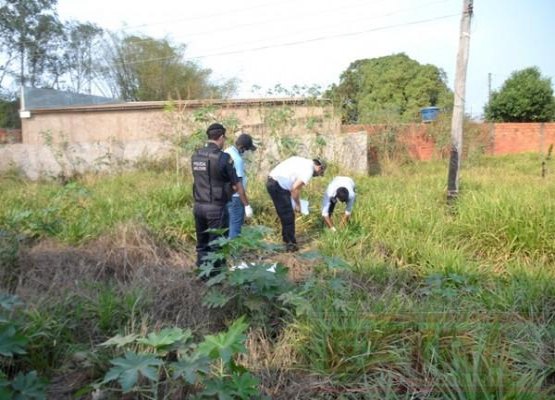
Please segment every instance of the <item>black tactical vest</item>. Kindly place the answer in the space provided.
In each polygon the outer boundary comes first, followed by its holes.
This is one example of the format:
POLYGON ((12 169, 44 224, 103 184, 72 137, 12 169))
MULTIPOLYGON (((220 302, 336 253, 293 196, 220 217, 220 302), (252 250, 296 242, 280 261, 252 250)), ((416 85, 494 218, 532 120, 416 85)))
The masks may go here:
POLYGON ((192 170, 194 179, 193 190, 194 198, 196 202, 203 203, 225 204, 231 199, 232 191, 230 181, 225 181, 220 172, 219 161, 223 153, 220 149, 212 147, 205 147, 197 151, 192 157, 192 170))

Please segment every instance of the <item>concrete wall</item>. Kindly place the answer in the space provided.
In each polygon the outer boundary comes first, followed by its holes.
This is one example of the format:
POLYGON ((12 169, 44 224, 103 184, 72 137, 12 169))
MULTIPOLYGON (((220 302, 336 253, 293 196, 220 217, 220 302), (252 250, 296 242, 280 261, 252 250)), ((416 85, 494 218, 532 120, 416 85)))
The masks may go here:
MULTIPOLYGON (((221 121, 228 127, 229 145, 233 142, 234 131, 242 130, 252 134, 260 148, 254 155, 252 164, 257 173, 263 176, 279 161, 291 155, 299 155, 312 158, 317 156, 341 165, 348 171, 367 172, 367 136, 365 132, 360 133, 340 134, 340 121, 329 102, 311 102, 301 99, 274 99, 270 100, 190 101, 171 104, 160 102, 132 103, 116 105, 100 105, 50 110, 32 110, 30 118, 22 120, 23 144, 0 146, 0 170, 18 169, 30 178, 70 176, 76 173, 112 170, 129 167, 141 160, 155 160, 186 153, 176 146, 184 141, 190 148, 202 142, 205 137, 203 133, 210 121, 221 121), (200 131, 200 139, 190 135, 200 131)), ((183 157, 180 161, 184 168, 188 168, 189 158, 183 157)))
POLYGON ((156 141, 141 140, 126 143, 116 142, 104 142, 73 144, 62 147, 55 147, 32 144, 15 144, 0 146, 0 171, 14 170, 22 173, 31 180, 65 177, 91 172, 104 172, 116 169, 131 167, 137 162, 143 160, 153 160, 165 158, 172 153, 172 146, 167 143, 156 141))
POLYGON ((180 135, 188 135, 198 129, 205 129, 207 124, 200 121, 218 120, 233 128, 244 128, 248 130, 275 132, 281 130, 280 134, 298 135, 310 131, 324 133, 338 132, 340 128, 340 119, 333 114, 333 108, 329 102, 320 101, 312 102, 302 99, 270 99, 272 100, 192 101, 185 101, 173 103, 161 102, 139 102, 110 105, 87 106, 49 110, 31 110, 31 117, 22 120, 23 144, 72 143, 85 143, 114 140, 124 142, 140 140, 166 139, 180 135))
MULTIPOLYGON (((311 102, 302 99, 289 99, 213 101, 187 101, 170 104, 163 102, 145 102, 77 107, 52 110, 31 110, 31 117, 22 120, 22 144, 0 145, 0 171, 16 167, 31 179, 95 171, 105 171, 131 166, 138 161, 162 159, 176 154, 178 140, 184 140, 194 144, 190 135, 198 131, 203 132, 210 121, 221 121, 228 126, 229 136, 233 138, 233 132, 240 129, 253 135, 259 144, 252 163, 261 176, 282 159, 294 154, 309 157, 320 157, 340 165, 349 171, 364 173, 369 170, 369 165, 390 152, 402 153, 411 159, 424 160, 445 157, 450 144, 450 123, 379 125, 341 125, 329 101, 311 102)), ((555 123, 533 124, 469 124, 465 125, 464 153, 466 157, 473 149, 490 154, 507 154, 525 152, 545 152, 555 141, 555 123)), ((183 167, 188 168, 188 159, 182 158, 183 167)))
MULTIPOLYGON (((91 172, 110 172, 134 167, 137 162, 161 160, 175 157, 178 148, 170 142, 159 140, 142 140, 122 142, 116 140, 56 145, 28 144, 14 144, 0 146, 0 171, 17 170, 30 179, 70 177, 76 174, 91 172)), ((367 172, 367 134, 363 132, 349 134, 320 136, 307 134, 297 137, 297 144, 289 153, 285 153, 278 139, 268 136, 257 136, 259 146, 251 162, 252 174, 264 178, 272 167, 288 155, 295 154, 312 158, 321 155, 325 160, 341 164, 346 170, 362 173, 367 172)), ((189 156, 179 150, 181 167, 187 170, 190 164, 189 156)))

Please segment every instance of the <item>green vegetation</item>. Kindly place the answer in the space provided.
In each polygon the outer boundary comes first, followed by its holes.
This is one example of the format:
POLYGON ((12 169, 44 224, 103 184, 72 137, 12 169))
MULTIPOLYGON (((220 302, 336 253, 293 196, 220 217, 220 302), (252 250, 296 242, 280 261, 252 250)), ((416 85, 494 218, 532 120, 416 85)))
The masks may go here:
POLYGON ((13 91, 13 82, 32 87, 39 87, 81 93, 88 89, 90 94, 93 78, 100 87, 100 92, 107 93, 112 97, 127 101, 150 101, 176 99, 222 98, 233 94, 238 84, 234 78, 220 83, 212 83, 212 71, 193 62, 184 60, 186 45, 173 43, 167 39, 158 39, 142 35, 108 32, 92 23, 60 20, 57 13, 57 0, 0 1, 0 53, 3 63, 0 69, 0 98, 5 104, 0 103, 0 127, 12 127, 20 122, 17 117, 14 121, 11 100, 17 95, 13 91))
POLYGON ((445 73, 434 65, 422 65, 402 53, 389 56, 371 59, 364 59, 355 61, 341 74, 339 84, 331 86, 325 96, 332 98, 337 109, 342 111, 343 121, 347 123, 382 123, 403 122, 419 120, 419 112, 421 107, 436 106, 449 109, 452 104, 452 94, 447 85, 447 79, 445 73))
POLYGON ((20 129, 21 125, 21 120, 20 120, 18 111, 19 107, 18 101, 12 100, 5 100, 0 97, 0 128, 15 128, 20 129))
POLYGON ((16 309, 22 305, 20 301, 17 297, 3 294, 0 294, 0 367, 0 398, 5 399, 45 399, 46 381, 38 376, 36 371, 23 372, 21 369, 15 374, 10 374, 10 368, 18 361, 13 361, 17 355, 24 355, 28 353, 26 348, 30 338, 21 332, 21 321, 17 318, 16 309))
POLYGON ((112 34, 109 42, 105 47, 106 57, 104 79, 117 87, 119 97, 128 101, 149 101, 175 99, 180 100, 229 97, 235 91, 236 82, 232 79, 220 85, 210 82, 212 71, 201 67, 192 61, 184 61, 186 46, 182 44, 173 44, 167 39, 161 40, 145 36, 127 35, 120 36, 112 34), (163 60, 163 62, 143 62, 143 60, 163 60))
POLYGON ((551 79, 546 77, 542 77, 538 67, 531 67, 522 70, 513 72, 509 78, 504 82, 500 90, 492 93, 491 99, 485 107, 485 115, 487 120, 498 122, 547 122, 555 120, 555 96, 554 98, 551 79))
POLYGON ((63 395, 82 396, 92 392, 118 399, 123 391, 139 398, 199 397, 204 398, 270 398, 499 399, 543 399, 555 397, 555 331, 553 321, 555 310, 555 188, 548 164, 544 178, 539 166, 552 160, 533 154, 498 158, 476 157, 464 164, 460 196, 455 206, 445 206, 445 162, 382 164, 381 176, 355 176, 358 198, 350 225, 335 233, 324 231, 318 211, 321 195, 331 175, 345 173, 331 165, 325 178, 313 180, 305 192, 312 206, 311 215, 296 219, 301 252, 295 256, 280 252, 277 218, 262 182, 252 179, 248 188, 255 213, 253 225, 239 241, 221 241, 230 267, 244 261, 250 268, 232 270, 203 284, 194 270, 194 227, 189 178, 176 180, 175 171, 147 170, 108 176, 81 177, 63 185, 51 182, 28 182, 5 176, 0 181, 0 257, 3 290, 15 292, 26 304, 17 315, 16 333, 25 339, 25 353, 17 353, 1 365, 5 381, 36 371, 32 379, 48 379, 47 392, 55 398, 63 395), (267 270, 276 263, 276 274, 267 270))

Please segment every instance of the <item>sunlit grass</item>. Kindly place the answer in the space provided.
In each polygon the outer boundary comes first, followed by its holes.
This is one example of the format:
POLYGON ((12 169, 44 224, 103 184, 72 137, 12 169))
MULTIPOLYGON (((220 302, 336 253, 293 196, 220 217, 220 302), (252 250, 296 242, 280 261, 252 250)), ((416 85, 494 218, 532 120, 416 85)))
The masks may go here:
MULTIPOLYGON (((346 174, 333 165, 324 178, 314 178, 301 196, 311 203, 311 215, 297 218, 297 234, 303 251, 315 250, 327 256, 342 258, 346 263, 340 266, 317 265, 316 274, 299 289, 309 305, 303 312, 293 313, 278 338, 296 368, 326 377, 332 385, 379 398, 450 398, 455 399, 548 398, 553 395, 555 370, 555 284, 555 176, 541 177, 541 159, 533 154, 509 157, 476 159, 461 170, 461 193, 455 205, 446 205, 446 162, 385 164, 379 176, 354 176, 357 186, 357 200, 351 222, 334 233, 324 229, 320 216, 321 195, 332 176, 346 174)), ((53 238, 67 244, 84 245, 126 224, 144 226, 156 241, 179 251, 191 251, 194 247, 191 179, 176 177, 174 172, 137 171, 111 176, 81 178, 64 186, 57 183, 0 179, 0 229, 39 239, 53 238)), ((262 175, 249 181, 249 194, 256 217, 249 224, 266 225, 274 230, 267 240, 280 243, 280 227, 262 175)), ((113 332, 118 319, 109 319, 112 302, 99 303, 98 327, 113 332)), ((282 366, 289 365, 276 353, 271 361, 282 366)), ((111 299, 107 290, 98 300, 111 299)), ((342 213, 343 205, 338 205, 336 218, 342 213)), ((62 338, 68 331, 53 332, 62 338)))

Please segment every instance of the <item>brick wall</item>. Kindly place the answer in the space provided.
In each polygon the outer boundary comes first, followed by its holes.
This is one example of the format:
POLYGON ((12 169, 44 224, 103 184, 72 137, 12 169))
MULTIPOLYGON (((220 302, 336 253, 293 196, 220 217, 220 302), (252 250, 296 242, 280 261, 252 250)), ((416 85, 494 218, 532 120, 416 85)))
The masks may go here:
POLYGON ((401 151, 406 153, 411 159, 418 160, 430 160, 437 157, 441 152, 436 146, 432 136, 428 131, 428 126, 425 124, 377 124, 375 125, 343 125, 342 130, 343 133, 350 133, 362 131, 366 131, 368 135, 369 150, 369 160, 375 161, 385 152, 391 153, 401 151))
POLYGON ((22 137, 21 130, 19 129, 8 129, 0 128, 0 144, 4 144, 21 143, 22 141, 22 137))
POLYGON ((541 151, 541 136, 542 124, 532 123, 499 123, 494 124, 493 141, 493 154, 497 155, 508 154, 512 154, 526 152, 537 152, 541 151))
MULTIPOLYGON (((546 153, 550 145, 555 145, 555 123, 470 123, 465 125, 463 141, 463 155, 468 155, 470 151, 478 150, 488 154, 499 155, 532 152, 546 153)), ((440 127, 434 123, 428 124, 417 123, 413 124, 385 125, 346 125, 342 126, 342 132, 349 132, 366 131, 369 138, 369 158, 378 158, 385 149, 384 141, 393 140, 387 137, 393 135, 398 145, 397 150, 401 149, 406 155, 415 160, 429 160, 447 156, 450 143, 450 127, 447 123, 440 127)))

